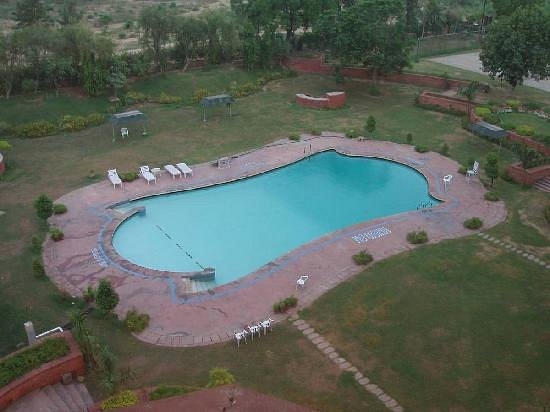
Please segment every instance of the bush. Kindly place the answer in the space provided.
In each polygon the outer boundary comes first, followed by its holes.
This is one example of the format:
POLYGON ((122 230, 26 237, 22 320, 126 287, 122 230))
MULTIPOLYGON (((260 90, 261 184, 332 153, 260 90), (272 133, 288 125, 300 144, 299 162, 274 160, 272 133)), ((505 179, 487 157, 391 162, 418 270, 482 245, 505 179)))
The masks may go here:
POLYGON ((7 135, 11 133, 12 129, 11 125, 4 121, 0 121, 0 136, 7 135))
POLYGON ((365 250, 364 250, 352 256, 353 261, 358 265, 366 265, 373 261, 373 257, 365 250))
POLYGON ((474 230, 478 229, 482 227, 483 223, 481 219, 477 217, 472 217, 472 218, 465 220, 463 224, 464 226, 465 227, 469 229, 474 230))
POLYGON ((119 301, 119 297, 112 286, 108 279, 101 279, 96 293, 96 302, 100 310, 106 313, 111 312, 117 305, 119 301))
POLYGON ((516 128, 516 133, 523 136, 532 136, 535 134, 535 130, 532 126, 526 125, 521 125, 516 128))
POLYGON ((207 388, 211 388, 224 385, 233 384, 235 380, 234 376, 226 369, 217 367, 210 370, 209 373, 210 379, 207 385, 207 388))
POLYGON ((506 130, 515 130, 517 126, 515 124, 506 122, 502 124, 502 128, 506 130))
POLYGON ((491 114, 491 110, 489 108, 485 107, 477 106, 476 108, 475 106, 474 113, 478 116, 484 118, 489 115, 491 114))
POLYGON ((449 147, 447 143, 445 142, 444 142, 441 147, 439 153, 444 156, 448 156, 449 154, 449 147))
POLYGON ((547 222, 550 223, 550 204, 547 204, 544 209, 544 216, 547 222))
POLYGON ((86 117, 86 122, 87 126, 97 126, 103 124, 105 117, 103 114, 99 113, 92 113, 87 116, 86 117))
POLYGON ((300 139, 300 138, 299 134, 295 133, 293 133, 289 135, 289 140, 295 141, 299 141, 300 139))
POLYGON ((128 104, 141 103, 145 102, 147 100, 147 96, 143 93, 135 91, 129 91, 126 96, 127 102, 128 104))
POLYGON ((3 359, 0 363, 0 388, 4 386, 46 363, 64 356, 69 353, 69 346, 64 338, 50 338, 24 350, 13 356, 3 359))
POLYGON ((137 172, 127 172, 119 175, 120 179, 124 182, 130 182, 136 180, 139 176, 137 172))
POLYGON ((84 291, 82 296, 85 302, 89 302, 87 303, 93 302, 95 301, 96 291, 92 286, 88 286, 86 290, 84 291))
POLYGON ((42 249, 42 242, 39 236, 35 234, 31 238, 31 248, 33 252, 40 253, 42 249))
POLYGON ((34 258, 32 262, 32 271, 34 276, 39 278, 45 276, 45 270, 40 258, 34 258))
POLYGON ((157 400, 185 394, 187 392, 184 387, 176 386, 160 385, 152 391, 149 395, 149 400, 157 400))
POLYGON ((129 390, 125 390, 106 399, 101 405, 101 410, 117 409, 135 405, 138 403, 138 397, 133 391, 129 390))
POLYGON ((137 333, 141 332, 148 327, 150 318, 147 313, 139 313, 135 310, 131 310, 127 312, 125 320, 127 326, 130 331, 137 333))
POLYGON ((417 231, 409 232, 407 235, 407 240, 412 244, 422 244, 428 242, 428 236, 426 232, 422 230, 423 231, 417 231))
POLYGON ((413 141, 413 137, 412 133, 408 133, 406 136, 406 143, 410 145, 412 145, 413 141))
POLYGON ((63 231, 59 228, 54 226, 55 227, 51 227, 49 231, 51 239, 56 242, 63 240, 64 236, 64 235, 63 231))
POLYGON ((182 98, 179 96, 175 96, 169 95, 165 93, 161 93, 159 97, 158 102, 161 104, 178 104, 182 102, 182 98))
POLYGON ((482 117, 487 122, 491 124, 495 124, 496 125, 500 124, 500 119, 498 115, 493 113, 491 113, 482 117))
POLYGON ((63 214, 67 212, 67 208, 66 205, 58 203, 54 203, 52 208, 53 212, 53 214, 57 215, 59 214, 63 214))
POLYGON ((500 198, 497 192, 493 191, 489 191, 484 194, 484 198, 489 201, 499 201, 500 199, 500 198))
POLYGON ((369 84, 367 89, 367 93, 372 96, 379 96, 381 95, 381 91, 380 90, 376 84, 370 83, 372 84, 369 84))
POLYGON ((293 296, 288 297, 273 304, 273 309, 275 313, 283 313, 290 308, 296 307, 298 300, 295 296, 291 295, 293 296))
POLYGON ((428 148, 424 146, 415 146, 415 151, 419 153, 424 153, 429 152, 429 148, 428 148))
POLYGON ((523 104, 526 109, 534 111, 535 110, 540 110, 542 107, 540 103, 530 101, 523 104))
POLYGON ((31 138, 35 138, 42 137, 55 134, 58 131, 56 126, 53 122, 42 120, 29 123, 22 124, 14 128, 15 134, 20 137, 31 138))
POLYGON ((263 78, 262 81, 254 83, 250 82, 240 85, 238 85, 235 81, 231 83, 229 90, 231 95, 234 97, 244 97, 252 94, 260 90, 261 86, 266 83, 263 78))
POLYGON ((72 132, 81 130, 87 127, 86 118, 82 116, 78 116, 66 115, 61 120, 59 123, 59 127, 62 131, 67 132, 72 132))
POLYGON ((459 166, 458 170, 456 171, 460 174, 465 175, 467 174, 467 167, 463 166, 459 166))
POLYGON ((347 131, 345 135, 349 138, 356 138, 360 135, 359 134, 356 130, 352 129, 351 129, 347 131))
POLYGON ((520 101, 515 99, 508 99, 507 101, 506 99, 506 103, 512 110, 516 111, 518 110, 520 105, 520 101))
POLYGON ((41 194, 34 202, 34 207, 39 218, 45 220, 50 217, 53 213, 53 203, 51 199, 47 196, 45 194, 41 194))
POLYGON ((192 102, 195 103, 199 103, 204 97, 208 96, 208 90, 203 88, 202 88, 194 91, 192 97, 192 102))

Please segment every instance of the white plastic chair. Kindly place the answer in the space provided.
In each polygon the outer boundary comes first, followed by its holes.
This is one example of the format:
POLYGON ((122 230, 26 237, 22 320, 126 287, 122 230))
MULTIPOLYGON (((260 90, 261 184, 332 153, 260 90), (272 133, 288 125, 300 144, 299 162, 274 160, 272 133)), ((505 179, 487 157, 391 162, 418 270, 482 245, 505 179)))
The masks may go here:
POLYGON ((449 174, 450 175, 445 175, 443 178, 444 185, 445 189, 446 192, 447 190, 447 185, 450 184, 453 178, 453 175, 449 174))
POLYGON ((305 287, 305 285, 306 281, 309 279, 309 275, 301 275, 296 282, 296 289, 298 289, 298 285, 299 286, 303 288, 305 287))
POLYGON ((239 332, 234 332, 234 336, 238 347, 240 346, 240 341, 244 339, 245 343, 247 343, 246 339, 246 335, 249 333, 245 330, 243 330, 239 332))
POLYGON ((121 128, 121 135, 123 139, 124 139, 124 138, 129 136, 129 132, 127 128, 121 128))
POLYGON ((252 325, 248 325, 248 329, 252 337, 252 341, 253 340, 254 334, 257 333, 259 338, 260 334, 260 324, 254 324, 252 325))
POLYGON ((274 322, 274 320, 270 318, 267 319, 260 322, 260 326, 262 327, 264 331, 264 335, 266 335, 266 332, 269 327, 270 331, 272 329, 272 325, 274 322))
POLYGON ((474 161, 474 162, 473 166, 471 170, 467 170, 467 174, 466 175, 468 184, 470 181, 470 177, 475 176, 479 174, 479 166, 480 166, 478 161, 474 161))

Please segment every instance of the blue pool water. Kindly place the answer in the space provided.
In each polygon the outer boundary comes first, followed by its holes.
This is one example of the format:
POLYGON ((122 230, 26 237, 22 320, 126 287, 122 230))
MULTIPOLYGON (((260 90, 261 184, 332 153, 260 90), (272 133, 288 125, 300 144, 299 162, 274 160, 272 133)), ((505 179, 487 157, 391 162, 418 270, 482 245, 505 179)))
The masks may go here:
POLYGON ((416 209, 419 204, 430 202, 434 205, 440 202, 429 196, 426 179, 413 169, 390 161, 346 156, 331 151, 322 153, 283 168, 251 178, 203 189, 153 197, 124 204, 123 208, 145 205, 146 215, 135 215, 120 225, 114 234, 113 243, 118 253, 133 263, 153 269, 173 271, 197 271, 204 267, 214 267, 216 271, 216 284, 221 285, 242 277, 280 256, 312 240, 341 228, 376 218, 416 209))

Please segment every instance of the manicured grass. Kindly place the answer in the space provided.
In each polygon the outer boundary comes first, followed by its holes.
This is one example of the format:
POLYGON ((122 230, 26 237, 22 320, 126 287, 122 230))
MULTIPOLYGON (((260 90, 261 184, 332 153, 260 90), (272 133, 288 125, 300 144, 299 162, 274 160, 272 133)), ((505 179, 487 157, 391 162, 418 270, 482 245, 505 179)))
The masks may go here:
POLYGON ((328 292, 302 313, 306 320, 327 337, 375 382, 409 410, 495 410, 506 404, 506 409, 535 408, 548 403, 550 375, 545 372, 550 361, 549 333, 545 326, 550 282, 545 269, 476 237, 472 237, 424 247, 378 263, 345 284, 328 292))
POLYGON ((505 114, 500 114, 499 116, 503 124, 510 123, 516 126, 525 125, 531 126, 535 129, 535 133, 538 134, 550 136, 550 120, 540 118, 533 114, 527 113, 507 113, 505 114))

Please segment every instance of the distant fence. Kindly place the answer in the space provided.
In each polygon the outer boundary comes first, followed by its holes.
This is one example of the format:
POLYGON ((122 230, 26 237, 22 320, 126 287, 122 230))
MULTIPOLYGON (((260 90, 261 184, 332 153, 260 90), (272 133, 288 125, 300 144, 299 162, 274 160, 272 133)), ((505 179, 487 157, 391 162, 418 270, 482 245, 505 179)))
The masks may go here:
POLYGON ((481 44, 479 33, 452 33, 454 34, 449 34, 425 37, 416 39, 416 44, 412 51, 413 55, 417 58, 427 57, 456 52, 479 49, 481 44))

